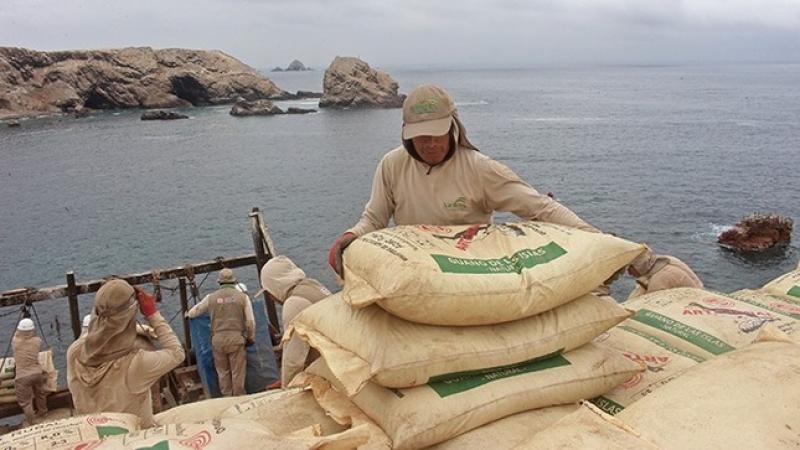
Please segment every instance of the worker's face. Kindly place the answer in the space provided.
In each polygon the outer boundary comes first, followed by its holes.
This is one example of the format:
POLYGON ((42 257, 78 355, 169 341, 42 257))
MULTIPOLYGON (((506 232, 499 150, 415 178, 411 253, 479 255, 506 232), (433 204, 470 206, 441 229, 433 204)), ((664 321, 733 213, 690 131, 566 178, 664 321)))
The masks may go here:
POLYGON ((443 161, 450 149, 450 133, 439 136, 420 136, 412 138, 413 145, 417 153, 424 162, 432 166, 440 163, 443 161))

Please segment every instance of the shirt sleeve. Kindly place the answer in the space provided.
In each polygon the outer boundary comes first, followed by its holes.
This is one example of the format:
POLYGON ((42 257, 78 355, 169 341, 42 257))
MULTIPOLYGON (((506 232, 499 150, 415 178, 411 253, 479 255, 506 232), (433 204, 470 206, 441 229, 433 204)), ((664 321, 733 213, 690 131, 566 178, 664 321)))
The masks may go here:
POLYGON ((255 322, 253 309, 252 302, 248 296, 244 309, 246 334, 249 340, 255 340, 255 322))
POLYGON ((391 183, 387 166, 387 158, 385 157, 379 164, 377 168, 373 179, 371 195, 367 203, 360 219, 356 225, 347 231, 352 233, 359 237, 372 231, 382 229, 388 226, 390 220, 394 213, 396 205, 392 194, 391 183))
POLYGON ((132 392, 139 393, 146 390, 162 376, 178 366, 185 359, 185 352, 179 340, 159 311, 147 318, 150 324, 156 332, 161 349, 156 351, 140 351, 134 358, 128 371, 128 385, 132 392))
POLYGON ((510 168, 499 162, 486 158, 482 173, 484 192, 484 196, 488 209, 495 211, 510 212, 525 220, 533 220, 554 223, 592 232, 599 232, 601 231, 584 221, 573 212, 560 203, 546 195, 542 195, 532 187, 523 181, 510 168))
POLYGON ((207 312, 208 310, 209 295, 206 295, 203 299, 189 310, 187 314, 187 318, 195 318, 207 312))

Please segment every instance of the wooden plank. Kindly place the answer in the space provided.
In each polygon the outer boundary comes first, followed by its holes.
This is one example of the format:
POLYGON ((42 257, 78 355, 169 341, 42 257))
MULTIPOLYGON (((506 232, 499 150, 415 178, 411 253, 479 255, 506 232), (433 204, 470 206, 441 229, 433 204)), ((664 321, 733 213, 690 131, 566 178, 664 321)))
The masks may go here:
MULTIPOLYGON (((41 289, 31 288, 14 289, 0 293, 0 307, 25 304, 26 299, 32 302, 68 297, 68 285, 60 285, 41 289)), ((219 258, 193 265, 195 274, 219 271, 223 268, 237 268, 256 264, 256 254, 249 254, 229 259, 219 258)), ((152 272, 125 275, 113 275, 106 278, 114 277, 122 279, 133 285, 152 283, 152 272)), ((80 295, 97 292, 106 279, 100 279, 76 284, 76 294, 80 295)), ((160 271, 160 280, 175 279, 186 276, 185 265, 160 271)))
MULTIPOLYGON (((60 408, 73 408, 72 398, 68 390, 64 389, 56 392, 49 395, 47 401, 49 410, 52 410, 60 408)), ((0 404, 0 418, 12 417, 23 413, 17 402, 5 403, 0 404)))
POLYGON ((74 336, 74 339, 78 339, 81 333, 82 323, 79 309, 77 289, 75 281, 75 276, 73 271, 69 271, 66 275, 68 289, 67 290, 67 295, 69 303, 70 321, 74 336))
MULTIPOLYGON (((270 244, 263 234, 262 217, 258 208, 254 208, 249 215, 250 219, 251 231, 256 256, 257 276, 259 280, 261 271, 266 262, 274 256, 274 249, 269 248, 270 244)), ((279 321, 275 305, 268 293, 265 290, 264 295, 268 318, 273 328, 280 331, 279 321)), ((274 341, 273 344, 278 345, 274 341)))
MULTIPOLYGON (((186 278, 179 278, 179 292, 180 296, 182 320, 184 333, 186 353, 188 354, 192 348, 191 335, 190 331, 189 320, 186 316, 188 309, 188 299, 186 283, 186 278)), ((188 359, 184 362, 188 363, 188 359)))

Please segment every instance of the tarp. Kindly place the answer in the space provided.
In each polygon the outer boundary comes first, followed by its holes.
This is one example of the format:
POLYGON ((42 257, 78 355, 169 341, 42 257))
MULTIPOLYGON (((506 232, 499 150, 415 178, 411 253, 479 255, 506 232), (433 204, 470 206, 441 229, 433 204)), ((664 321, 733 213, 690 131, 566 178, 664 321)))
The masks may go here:
MULTIPOLYGON (((247 348, 247 367, 245 389, 247 393, 255 393, 263 391, 266 386, 280 379, 279 373, 270 337, 264 299, 252 300, 253 309, 256 325, 255 344, 247 348)), ((204 386, 212 397, 220 397, 219 383, 214 363, 210 332, 210 317, 207 313, 189 320, 192 343, 192 347, 196 355, 198 372, 204 386)))

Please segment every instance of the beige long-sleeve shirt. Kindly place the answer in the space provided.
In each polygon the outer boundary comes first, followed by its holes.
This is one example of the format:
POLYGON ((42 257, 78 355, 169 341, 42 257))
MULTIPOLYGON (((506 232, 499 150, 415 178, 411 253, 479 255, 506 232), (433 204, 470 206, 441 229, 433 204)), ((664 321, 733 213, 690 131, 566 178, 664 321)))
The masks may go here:
MULTIPOLYGON (((244 294, 248 299, 245 303, 244 311, 245 321, 245 328, 247 337, 253 341, 255 338, 255 323, 254 314, 251 302, 248 295, 244 294)), ((187 318, 195 318, 209 311, 209 300, 213 294, 210 294, 205 296, 202 300, 190 309, 187 313, 187 318)))
POLYGON ((161 350, 153 351, 136 350, 116 360, 108 362, 98 367, 87 367, 80 363, 78 356, 86 336, 81 337, 70 346, 67 353, 67 382, 78 414, 85 414, 104 412, 115 412, 136 414, 141 418, 143 427, 154 426, 150 388, 159 378, 176 367, 184 360, 185 354, 181 343, 163 316, 157 312, 147 318, 157 335, 161 350))
POLYGON ((550 222, 594 232, 599 231, 567 208, 551 198, 538 192, 518 177, 511 169, 479 152, 463 148, 457 149, 449 160, 439 165, 432 167, 411 157, 403 147, 398 147, 384 156, 377 168, 373 181, 371 196, 359 221, 350 231, 358 236, 387 227, 392 217, 396 225, 422 224, 457 225, 491 223, 493 211, 510 212, 523 219, 550 222))

